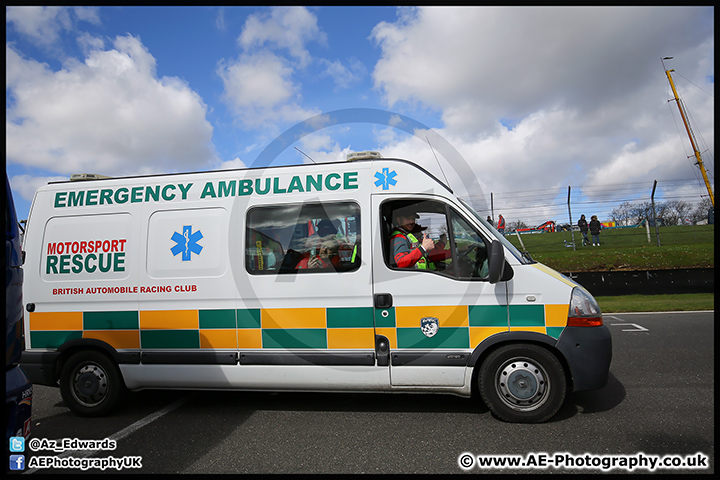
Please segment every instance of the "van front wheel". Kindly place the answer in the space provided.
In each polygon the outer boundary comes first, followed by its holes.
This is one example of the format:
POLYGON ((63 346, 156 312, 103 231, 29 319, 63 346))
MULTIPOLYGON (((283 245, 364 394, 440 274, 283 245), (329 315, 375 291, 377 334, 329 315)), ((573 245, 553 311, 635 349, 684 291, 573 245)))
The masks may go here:
POLYGON ((105 355, 96 351, 82 351, 72 355, 67 361, 62 370, 60 381, 60 388, 61 394, 67 406, 76 414, 80 416, 95 417, 107 415, 114 407, 124 391, 125 387, 121 374, 113 361, 105 355))
POLYGON ((530 344, 514 344, 501 347, 491 353, 479 368, 479 391, 486 405, 499 418, 509 422, 532 423, 544 422, 550 418, 558 411, 565 399, 567 387, 564 369, 556 357, 545 348, 530 344))

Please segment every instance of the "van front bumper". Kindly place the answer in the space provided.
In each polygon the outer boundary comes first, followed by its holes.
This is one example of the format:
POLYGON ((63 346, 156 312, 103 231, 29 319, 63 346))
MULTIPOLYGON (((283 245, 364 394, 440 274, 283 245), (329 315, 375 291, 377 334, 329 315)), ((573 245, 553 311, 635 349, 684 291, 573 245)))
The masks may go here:
POLYGON ((564 356, 567 361, 573 381, 573 391, 584 391, 602 388, 607 384, 612 354, 612 340, 610 332, 606 325, 595 327, 566 327, 563 331, 556 346, 564 356))

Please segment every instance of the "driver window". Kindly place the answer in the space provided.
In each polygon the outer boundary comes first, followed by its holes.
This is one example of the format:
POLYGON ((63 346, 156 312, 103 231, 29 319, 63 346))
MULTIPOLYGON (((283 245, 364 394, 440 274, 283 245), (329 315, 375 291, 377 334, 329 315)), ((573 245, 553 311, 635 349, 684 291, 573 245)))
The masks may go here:
POLYGON ((384 203, 382 207, 382 217, 384 221, 384 245, 386 262, 390 268, 408 269, 437 272, 445 272, 452 261, 452 253, 448 239, 448 225, 445 205, 439 202, 430 201, 397 200, 384 203))
POLYGON ((441 202, 430 201, 397 200, 383 203, 381 215, 384 220, 385 256, 387 265, 394 269, 410 269, 430 272, 465 279, 478 279, 487 278, 488 266, 486 242, 479 233, 456 212, 441 202))

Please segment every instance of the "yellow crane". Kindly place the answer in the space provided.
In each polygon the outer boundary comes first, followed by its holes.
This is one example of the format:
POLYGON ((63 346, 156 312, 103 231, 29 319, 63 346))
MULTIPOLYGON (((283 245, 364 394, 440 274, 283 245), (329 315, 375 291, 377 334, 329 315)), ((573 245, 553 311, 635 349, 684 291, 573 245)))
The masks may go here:
MULTIPOLYGON (((711 185, 708 178, 706 170, 704 166, 701 154, 696 145, 695 139, 686 116, 685 110, 679 97, 672 78, 671 73, 675 69, 664 69, 669 81, 670 85, 674 95, 674 99, 677 105, 691 143, 695 156, 697 160, 697 164, 701 172, 709 194, 712 206, 714 207, 714 197, 711 185)), ((663 68, 665 68, 664 61, 674 58, 672 57, 664 57, 662 60, 663 68)))

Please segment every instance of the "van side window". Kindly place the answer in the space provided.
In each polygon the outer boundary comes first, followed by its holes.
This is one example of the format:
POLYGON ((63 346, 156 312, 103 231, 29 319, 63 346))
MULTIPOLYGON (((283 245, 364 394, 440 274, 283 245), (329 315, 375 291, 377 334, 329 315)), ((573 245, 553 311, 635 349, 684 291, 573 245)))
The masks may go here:
POLYGON ((458 270, 456 275, 460 278, 487 278, 488 272, 488 265, 487 244, 483 237, 458 214, 453 210, 451 210, 451 220, 453 236, 453 243, 458 253, 456 262, 458 270))
POLYGON ((485 239, 454 210, 445 204, 437 201, 394 200, 383 204, 381 208, 381 215, 383 226, 383 245, 386 264, 393 269, 409 269, 426 271, 462 279, 482 279, 487 277, 487 252, 485 239), (433 241, 425 241, 426 237, 433 241), (425 243, 425 247, 419 248, 425 243))
POLYGON ((245 262, 247 271, 252 274, 327 273, 352 271, 359 268, 361 242, 359 205, 353 202, 336 202, 332 203, 315 203, 254 207, 248 211, 246 225, 245 262))

